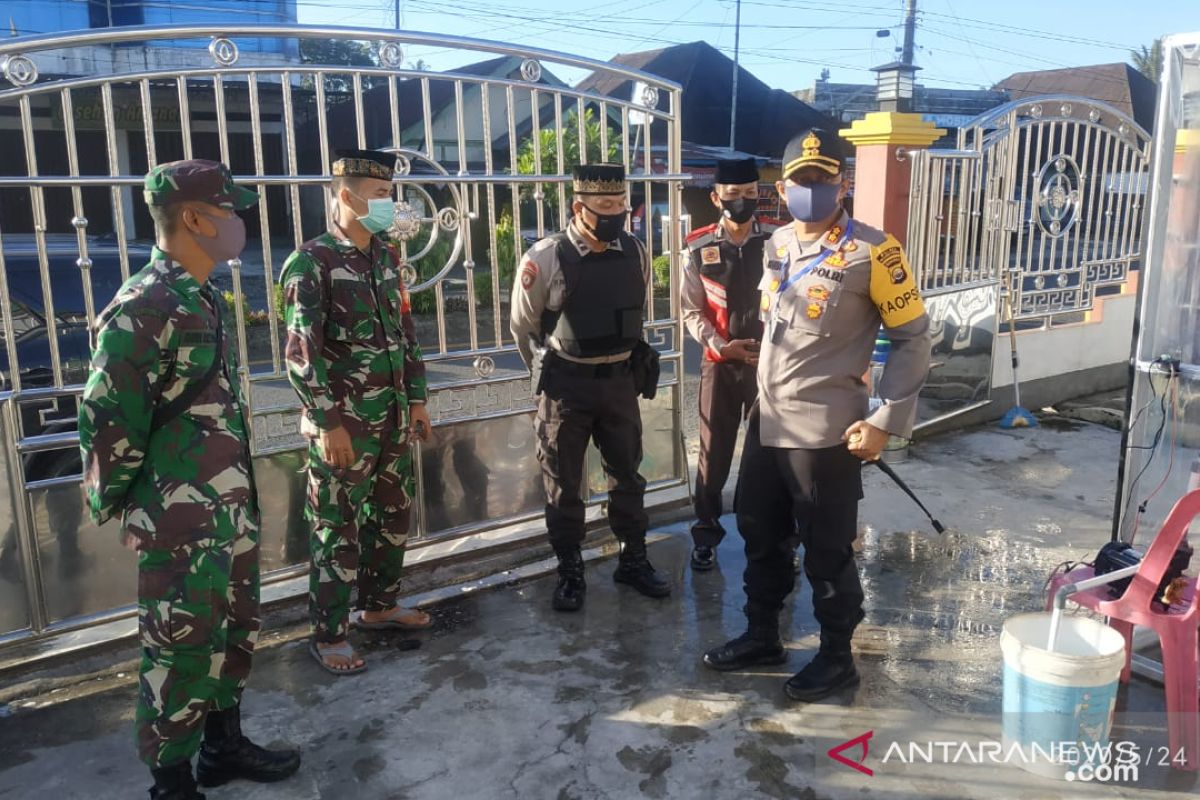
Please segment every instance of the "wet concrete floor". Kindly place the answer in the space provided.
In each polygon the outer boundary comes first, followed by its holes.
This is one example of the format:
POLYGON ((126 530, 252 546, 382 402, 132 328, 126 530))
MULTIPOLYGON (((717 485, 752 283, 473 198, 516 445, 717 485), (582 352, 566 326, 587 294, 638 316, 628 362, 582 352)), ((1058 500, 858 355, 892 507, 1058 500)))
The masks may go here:
MULTIPOLYGON (((359 639, 371 666, 363 676, 336 678, 320 671, 308 656, 299 630, 276 632, 263 644, 245 700, 246 731, 261 742, 288 742, 304 750, 301 773, 277 786, 236 784, 209 791, 210 798, 720 798, 1162 798, 1195 796, 1195 776, 1152 764, 1119 784, 1069 782, 1034 776, 1012 765, 978 764, 957 744, 1000 741, 1001 665, 998 636, 1006 617, 1040 608, 1041 586, 1056 563, 1091 555, 1109 536, 1118 435, 1098 426, 1069 423, 1028 432, 982 429, 921 443, 898 469, 951 531, 941 537, 881 473, 868 470, 859 561, 869 612, 854 641, 864 683, 855 691, 812 705, 792 704, 782 692, 782 682, 805 663, 818 643, 807 586, 800 584, 784 626, 792 655, 786 666, 719 675, 701 666, 700 653, 742 631, 741 551, 732 517, 717 572, 692 574, 686 523, 662 529, 671 535, 651 547, 652 559, 675 579, 675 595, 656 602, 611 583, 612 560, 590 564, 587 606, 579 615, 556 614, 549 607, 552 576, 435 605, 437 624, 417 650, 401 650, 399 638, 359 639), (830 748, 870 732, 867 756, 855 745, 844 754, 873 772, 871 776, 831 759, 830 748), (953 742, 927 763, 903 763, 910 743, 953 742)), ((16 700, 0 720, 0 798, 143 798, 148 775, 134 756, 131 732, 133 675, 95 680, 95 686, 16 700)), ((1144 750, 1166 744, 1162 687, 1136 679, 1118 695, 1119 738, 1144 750)))

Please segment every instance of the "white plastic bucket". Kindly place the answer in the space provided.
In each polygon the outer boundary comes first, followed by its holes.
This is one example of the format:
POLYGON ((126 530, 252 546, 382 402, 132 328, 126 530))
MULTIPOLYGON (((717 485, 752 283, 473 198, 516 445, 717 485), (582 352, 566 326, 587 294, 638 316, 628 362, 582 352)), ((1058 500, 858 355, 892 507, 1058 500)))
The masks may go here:
POLYGON ((1125 640, 1115 629, 1087 617, 1062 615, 1055 651, 1046 650, 1052 614, 1032 613, 1013 617, 1004 623, 1001 639, 1003 659, 1003 746, 1010 760, 1033 774, 1070 781, 1081 763, 1095 767, 1109 761, 1109 735, 1120 673, 1125 663, 1125 640))

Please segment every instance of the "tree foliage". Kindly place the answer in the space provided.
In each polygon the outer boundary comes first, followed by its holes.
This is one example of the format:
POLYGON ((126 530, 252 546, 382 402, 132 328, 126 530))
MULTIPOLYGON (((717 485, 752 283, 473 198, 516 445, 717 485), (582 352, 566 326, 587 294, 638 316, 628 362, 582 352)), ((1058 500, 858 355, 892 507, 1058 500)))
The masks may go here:
POLYGON ((1130 51, 1131 60, 1135 68, 1143 75, 1156 83, 1160 80, 1163 64, 1162 38, 1157 38, 1149 47, 1142 45, 1138 51, 1130 51))

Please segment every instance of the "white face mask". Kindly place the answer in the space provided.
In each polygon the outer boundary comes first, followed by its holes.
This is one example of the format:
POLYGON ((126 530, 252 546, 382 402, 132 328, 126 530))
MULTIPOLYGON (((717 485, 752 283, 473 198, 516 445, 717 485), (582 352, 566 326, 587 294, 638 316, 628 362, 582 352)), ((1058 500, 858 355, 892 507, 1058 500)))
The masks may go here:
POLYGON ((394 202, 389 198, 374 198, 369 200, 347 190, 350 194, 366 203, 368 208, 367 214, 356 218, 368 232, 375 234, 387 230, 394 222, 394 202))

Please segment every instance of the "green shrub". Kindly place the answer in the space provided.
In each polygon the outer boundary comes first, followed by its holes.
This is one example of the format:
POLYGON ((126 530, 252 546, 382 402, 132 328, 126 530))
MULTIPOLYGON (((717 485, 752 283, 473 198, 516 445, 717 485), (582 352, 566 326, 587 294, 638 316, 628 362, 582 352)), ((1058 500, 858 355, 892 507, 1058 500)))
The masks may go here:
POLYGON ((653 284, 656 291, 668 291, 670 287, 671 263, 669 254, 663 254, 654 258, 652 262, 653 280, 653 284))

